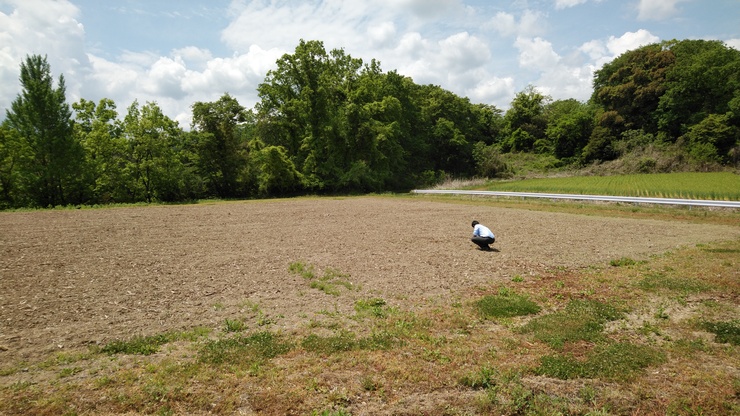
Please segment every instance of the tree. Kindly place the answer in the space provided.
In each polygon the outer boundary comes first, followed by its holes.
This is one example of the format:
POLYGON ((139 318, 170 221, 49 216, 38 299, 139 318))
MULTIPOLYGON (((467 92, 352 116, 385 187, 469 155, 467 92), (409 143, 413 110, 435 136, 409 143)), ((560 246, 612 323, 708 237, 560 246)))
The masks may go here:
POLYGON ((181 201, 194 197, 199 191, 192 167, 186 157, 183 161, 184 143, 184 134, 175 121, 164 115, 156 103, 148 103, 142 107, 135 101, 129 108, 124 121, 124 133, 129 149, 127 153, 129 159, 126 164, 127 188, 133 200, 150 202, 155 201, 181 201))
POLYGON ((504 117, 506 128, 508 133, 507 137, 502 144, 505 151, 530 151, 534 150, 536 141, 546 138, 545 132, 547 125, 547 120, 545 116, 545 108, 551 98, 537 91, 535 87, 530 85, 522 91, 516 95, 511 104, 511 108, 506 113, 504 117))
POLYGON ((20 189, 20 167, 27 164, 27 159, 30 154, 30 150, 26 148, 26 143, 20 137, 17 131, 9 128, 5 122, 0 127, 0 209, 21 206, 25 206, 29 201, 25 200, 25 194, 20 189))
POLYGON ((102 203, 131 202, 131 196, 127 194, 125 186, 126 141, 123 136, 123 126, 117 118, 116 104, 111 100, 104 97, 97 105, 93 102, 84 99, 72 104, 76 114, 75 132, 76 140, 80 142, 85 151, 85 175, 91 191, 91 202, 102 203))
POLYGON ((556 101, 552 103, 547 107, 546 112, 548 123, 546 134, 549 140, 552 144, 552 149, 554 156, 560 159, 572 158, 578 156, 588 142, 594 127, 594 107, 581 103, 574 99, 556 101))
POLYGON ((257 165, 258 177, 258 190, 259 194, 264 196, 273 195, 282 195, 289 194, 298 190, 301 188, 302 176, 298 171, 290 160, 285 149, 280 146, 266 146, 253 153, 251 157, 253 158, 257 165))
POLYGON ((432 164, 431 169, 439 170, 455 175, 469 175, 475 173, 475 163, 472 156, 473 143, 480 141, 485 141, 484 137, 477 135, 484 129, 479 129, 479 114, 467 98, 460 97, 435 85, 419 86, 415 97, 420 108, 420 118, 418 122, 421 126, 420 133, 427 143, 428 157, 432 164))
POLYGON ((675 62, 675 56, 670 50, 664 49, 660 44, 652 44, 624 53, 597 71, 594 76, 594 89, 592 100, 603 107, 607 111, 615 111, 623 121, 623 125, 614 125, 611 134, 618 137, 624 130, 642 130, 648 133, 657 133, 658 124, 655 115, 660 99, 666 89, 665 82, 666 74, 675 62))
POLYGON ((224 94, 217 102, 197 102, 192 105, 193 117, 192 126, 197 135, 198 170, 200 174, 206 181, 207 188, 209 193, 223 198, 231 198, 245 195, 245 184, 241 182, 247 160, 246 145, 240 141, 240 133, 239 126, 247 120, 247 110, 239 104, 237 100, 228 94, 224 94))
POLYGON ((82 185, 79 175, 83 161, 83 151, 81 145, 74 140, 70 106, 66 102, 66 91, 63 74, 59 76, 56 88, 54 88, 50 67, 46 58, 38 55, 31 55, 21 65, 20 78, 22 90, 7 112, 7 126, 18 133, 24 149, 28 151, 28 157, 21 158, 24 162, 18 168, 18 182, 23 191, 29 195, 33 205, 44 207, 82 202, 82 185))
POLYGON ((731 124, 728 116, 724 115, 710 114, 700 122, 690 127, 689 130, 685 136, 689 143, 689 151, 699 162, 722 163, 730 162, 733 157, 730 152, 734 148, 740 143, 740 128, 731 124))
POLYGON ((657 113, 660 129, 675 139, 687 132, 692 126, 700 123, 711 114, 724 114, 731 111, 731 102, 740 92, 740 51, 726 46, 721 41, 690 40, 663 42, 663 44, 675 57, 675 62, 665 74, 665 92, 660 98, 657 113))

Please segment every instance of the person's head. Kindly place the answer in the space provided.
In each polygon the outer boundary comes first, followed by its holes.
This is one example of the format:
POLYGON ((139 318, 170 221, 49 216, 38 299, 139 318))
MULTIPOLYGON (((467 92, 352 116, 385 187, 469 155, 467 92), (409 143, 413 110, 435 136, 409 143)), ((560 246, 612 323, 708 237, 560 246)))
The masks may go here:
POLYGON ((472 222, 472 227, 474 227, 479 224, 479 222, 475 220, 473 221, 472 222))

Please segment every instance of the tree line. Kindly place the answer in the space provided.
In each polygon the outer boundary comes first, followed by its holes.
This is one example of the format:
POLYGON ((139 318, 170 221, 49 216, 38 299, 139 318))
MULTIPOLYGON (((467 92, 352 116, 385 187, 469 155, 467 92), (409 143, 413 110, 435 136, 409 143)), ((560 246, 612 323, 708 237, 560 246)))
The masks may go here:
POLYGON ((376 60, 366 63, 345 53, 344 49, 325 50, 322 42, 301 40, 293 53, 282 56, 257 89, 259 100, 253 109, 246 109, 227 93, 214 102, 192 103, 192 124, 187 132, 161 111, 156 102, 132 103, 121 117, 113 100, 66 102, 64 75, 54 82, 46 57, 31 55, 20 65, 21 90, 0 126, 0 208, 144 202, 175 202, 209 198, 251 198, 317 193, 356 193, 398 191, 432 184, 448 177, 498 177, 510 174, 507 155, 531 152, 549 160, 552 166, 575 167, 614 160, 640 149, 640 171, 666 171, 688 161, 695 167, 737 166, 740 155, 740 52, 717 41, 690 40, 661 42, 624 53, 595 72, 593 96, 586 102, 570 99, 554 101, 531 85, 517 94, 506 112, 491 105, 473 103, 435 85, 420 85, 394 71, 384 72, 376 60), (644 149, 656 149, 672 157, 658 158, 644 149))

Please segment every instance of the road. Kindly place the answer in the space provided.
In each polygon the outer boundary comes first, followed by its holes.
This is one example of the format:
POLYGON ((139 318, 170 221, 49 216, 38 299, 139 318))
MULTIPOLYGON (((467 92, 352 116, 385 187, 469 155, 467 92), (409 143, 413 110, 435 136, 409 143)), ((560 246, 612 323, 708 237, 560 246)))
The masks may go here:
POLYGON ((693 199, 657 198, 592 195, 567 194, 516 192, 478 191, 456 190, 412 190, 411 193, 422 194, 444 194, 467 195, 496 196, 530 198, 560 199, 569 200, 582 200, 612 202, 620 202, 640 204, 654 204, 671 205, 694 206, 732 208, 740 208, 740 201, 699 200, 693 199))

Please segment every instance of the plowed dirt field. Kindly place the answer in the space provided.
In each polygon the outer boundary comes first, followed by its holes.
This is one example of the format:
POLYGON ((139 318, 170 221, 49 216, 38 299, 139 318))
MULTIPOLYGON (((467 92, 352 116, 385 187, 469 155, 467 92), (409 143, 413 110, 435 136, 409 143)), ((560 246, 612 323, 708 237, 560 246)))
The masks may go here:
POLYGON ((516 275, 528 276, 558 267, 577 268, 602 264, 623 257, 639 259, 684 245, 738 238, 738 228, 651 220, 620 219, 388 197, 357 197, 236 202, 190 205, 0 213, 0 362, 35 361, 54 351, 198 326, 219 327, 245 305, 257 305, 275 329, 292 333, 326 310, 350 313, 356 300, 376 296, 408 309, 418 302, 449 301, 463 297, 476 287, 506 282, 516 275), (335 296, 310 288, 303 277, 288 270, 295 261, 314 267, 318 275, 329 269, 342 273, 354 289, 335 296), (469 240, 474 218, 493 229, 497 236, 494 252, 481 252, 469 240))

